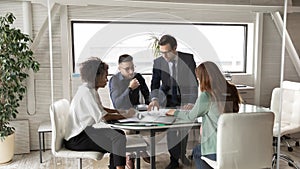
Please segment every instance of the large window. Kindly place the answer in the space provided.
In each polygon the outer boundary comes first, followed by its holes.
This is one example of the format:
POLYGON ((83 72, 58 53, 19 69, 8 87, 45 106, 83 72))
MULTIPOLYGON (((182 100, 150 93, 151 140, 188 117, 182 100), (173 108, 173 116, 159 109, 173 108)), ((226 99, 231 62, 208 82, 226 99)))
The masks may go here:
POLYGON ((81 21, 72 21, 72 39, 73 49, 72 47, 74 72, 78 73, 77 63, 79 63, 91 56, 99 57, 110 65, 109 73, 113 74, 117 72, 118 57, 123 54, 129 54, 133 56, 136 67, 136 71, 141 73, 148 74, 152 73, 152 64, 154 57, 153 51, 150 44, 153 42, 152 36, 159 37, 164 34, 168 34, 172 35, 177 39, 178 45, 177 50, 194 54, 194 57, 197 64, 208 60, 213 61, 220 65, 224 72, 241 73, 246 73, 247 53, 247 36, 248 24, 216 24, 184 23, 170 23, 148 22, 119 22, 81 21))

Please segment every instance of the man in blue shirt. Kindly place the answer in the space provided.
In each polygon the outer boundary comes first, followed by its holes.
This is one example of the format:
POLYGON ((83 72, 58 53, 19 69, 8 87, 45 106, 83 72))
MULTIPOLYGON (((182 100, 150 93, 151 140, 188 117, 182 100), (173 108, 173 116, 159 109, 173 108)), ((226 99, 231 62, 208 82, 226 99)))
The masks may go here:
MULTIPOLYGON (((130 108, 135 107, 140 104, 140 92, 141 92, 145 101, 145 104, 149 104, 149 90, 146 84, 144 79, 141 74, 135 72, 132 56, 128 55, 129 54, 125 54, 120 56, 119 57, 118 66, 119 72, 112 76, 109 82, 110 95, 113 105, 115 109, 121 109, 126 110, 130 108)), ((141 152, 141 156, 142 156, 144 161, 148 163, 150 163, 150 158, 147 152, 141 152)))
POLYGON ((141 92, 144 98, 145 102, 145 104, 149 104, 149 90, 146 84, 144 79, 141 74, 135 72, 134 70, 133 57, 127 54, 124 54, 119 57, 118 65, 119 72, 112 76, 109 82, 110 95, 114 108, 119 109, 123 109, 128 110, 126 109, 134 107, 140 104, 140 92, 141 92))

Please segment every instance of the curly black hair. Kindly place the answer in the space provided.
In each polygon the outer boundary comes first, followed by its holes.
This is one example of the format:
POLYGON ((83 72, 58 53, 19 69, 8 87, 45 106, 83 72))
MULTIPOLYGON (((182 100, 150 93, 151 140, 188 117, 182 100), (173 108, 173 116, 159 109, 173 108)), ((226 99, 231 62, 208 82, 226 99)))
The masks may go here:
POLYGON ((104 75, 108 69, 108 65, 99 58, 97 57, 91 57, 87 60, 79 64, 80 68, 80 72, 81 78, 85 83, 86 81, 89 85, 94 86, 96 81, 96 77, 104 75))

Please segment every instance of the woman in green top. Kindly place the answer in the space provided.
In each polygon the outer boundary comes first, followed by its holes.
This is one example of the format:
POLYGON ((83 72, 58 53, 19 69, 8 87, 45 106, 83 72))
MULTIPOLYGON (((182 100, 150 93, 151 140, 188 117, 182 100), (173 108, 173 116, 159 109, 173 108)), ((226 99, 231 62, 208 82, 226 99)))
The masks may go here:
POLYGON ((213 160, 216 160, 216 153, 217 131, 217 125, 218 119, 221 113, 238 112, 241 101, 238 91, 234 84, 227 81, 222 73, 216 64, 212 62, 208 61, 200 64, 195 70, 197 78, 199 82, 199 87, 201 92, 199 97, 198 97, 194 106, 191 110, 187 111, 172 110, 167 113, 167 115, 173 115, 178 117, 182 119, 189 120, 193 121, 199 117, 202 117, 202 126, 200 130, 201 136, 201 143, 193 149, 193 158, 195 162, 197 169, 210 169, 211 167, 204 162, 201 158, 201 156, 205 156, 213 160))

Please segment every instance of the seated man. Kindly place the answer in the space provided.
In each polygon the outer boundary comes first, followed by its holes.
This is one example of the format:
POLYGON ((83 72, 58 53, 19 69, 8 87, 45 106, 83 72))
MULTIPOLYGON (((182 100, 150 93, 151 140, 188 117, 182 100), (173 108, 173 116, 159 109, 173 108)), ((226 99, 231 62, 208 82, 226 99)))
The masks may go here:
POLYGON ((140 90, 145 100, 145 104, 149 104, 149 90, 146 84, 144 79, 141 74, 135 72, 134 70, 133 57, 127 54, 124 54, 119 57, 118 65, 119 72, 112 76, 109 82, 110 96, 112 100, 113 106, 117 109, 126 109, 137 106, 141 102, 139 101, 140 95, 140 90))
MULTIPOLYGON (((119 109, 127 110, 129 108, 135 107, 140 104, 141 104, 139 99, 140 97, 140 92, 141 92, 144 98, 145 102, 145 104, 149 104, 149 90, 146 84, 144 79, 141 74, 135 72, 134 70, 133 57, 127 54, 124 54, 119 57, 119 62, 118 60, 119 68, 118 66, 119 72, 112 76, 109 82, 110 96, 111 97, 114 108, 119 109)), ((146 152, 142 152, 141 155, 143 158, 145 162, 150 163, 150 159, 148 154, 146 152)))

